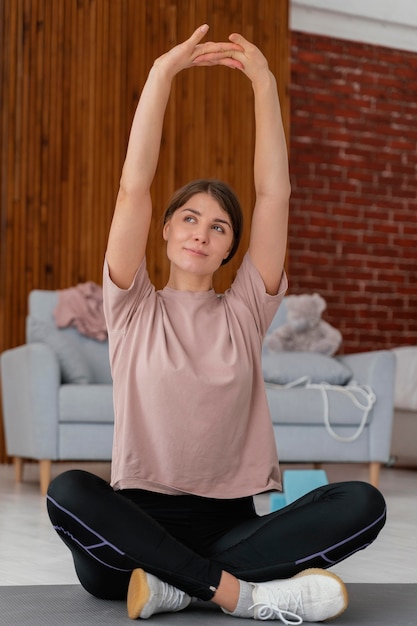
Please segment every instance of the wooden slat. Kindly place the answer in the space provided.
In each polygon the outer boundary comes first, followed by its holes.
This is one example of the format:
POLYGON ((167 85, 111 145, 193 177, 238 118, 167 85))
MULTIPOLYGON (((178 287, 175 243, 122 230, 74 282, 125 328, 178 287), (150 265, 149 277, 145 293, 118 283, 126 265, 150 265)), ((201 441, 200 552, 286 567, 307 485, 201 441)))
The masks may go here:
MULTIPOLYGON (((277 78, 283 106, 283 117, 288 129, 289 110, 286 89, 288 81, 288 0, 103 0, 0 0, 0 245, 0 351, 23 343, 28 292, 33 288, 62 289, 87 280, 101 282, 102 263, 129 132, 138 98, 153 60, 171 46, 189 36, 198 24, 209 22, 211 39, 226 38, 232 31, 239 31, 263 49, 277 78)), ((148 246, 148 268, 157 288, 164 286, 170 268, 163 252, 160 217, 174 189, 192 178, 212 176, 226 179, 236 190, 244 207, 245 221, 249 225, 254 196, 252 176, 254 131, 252 90, 248 80, 240 73, 223 68, 198 68, 180 74, 175 80, 166 115, 160 161, 152 192, 155 209, 148 246)), ((221 291, 230 284, 248 241, 247 230, 241 251, 231 263, 221 270, 214 286, 221 291)), ((4 458, 4 436, 0 425, 0 460, 4 458)))

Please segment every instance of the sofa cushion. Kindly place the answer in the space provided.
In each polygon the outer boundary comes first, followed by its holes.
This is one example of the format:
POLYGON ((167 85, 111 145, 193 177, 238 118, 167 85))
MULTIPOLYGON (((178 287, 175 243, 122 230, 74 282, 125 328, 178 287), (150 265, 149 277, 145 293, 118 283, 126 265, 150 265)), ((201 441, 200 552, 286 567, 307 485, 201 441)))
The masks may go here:
POLYGON ((62 382, 76 384, 87 384, 91 382, 91 373, 85 359, 74 338, 64 332, 59 330, 52 324, 30 316, 27 321, 27 333, 29 342, 39 342, 47 344, 56 355, 61 368, 62 382))
POLYGON ((75 329, 70 328, 62 332, 76 334, 77 345, 85 360, 91 374, 91 382, 94 384, 112 384, 112 378, 110 366, 109 351, 109 346, 108 341, 100 341, 87 337, 83 336, 75 329))
MULTIPOLYGON (((342 388, 336 386, 332 389, 326 389, 327 401, 319 388, 299 387, 282 388, 266 384, 266 392, 273 424, 300 426, 321 426, 325 430, 325 421, 326 403, 328 407, 328 418, 332 427, 341 428, 340 434, 343 435, 345 427, 357 429, 364 417, 364 409, 356 405, 352 398, 353 394, 364 404, 364 398, 358 395, 354 385, 351 391, 352 395, 344 394, 342 388)), ((365 423, 369 424, 372 420, 374 413, 372 408, 365 423)), ((345 389, 349 391, 350 387, 346 385, 345 389)))
POLYGON ((59 392, 59 415, 60 422, 93 423, 114 423, 113 398, 113 390, 112 385, 96 384, 92 384, 83 386, 67 384, 61 386, 59 392))
MULTIPOLYGON (((60 337, 68 338, 68 340, 78 351, 78 356, 81 354, 84 360, 85 367, 88 371, 89 375, 89 382, 96 384, 108 384, 112 383, 109 358, 108 345, 108 341, 97 341, 80 333, 74 328, 57 329, 53 313, 58 303, 58 292, 46 290, 32 290, 29 295, 29 314, 27 320, 26 336, 28 341, 34 341, 31 337, 31 331, 29 321, 32 318, 39 320, 52 326, 55 332, 60 333, 60 337)), ((69 376, 65 378, 65 382, 71 383, 76 382, 78 377, 69 376)))
POLYGON ((281 385, 285 385, 293 383, 297 381, 301 382, 319 383, 323 382, 335 385, 346 385, 351 379, 353 374, 349 367, 335 358, 321 354, 312 352, 272 352, 264 351, 262 358, 263 374, 265 382, 281 385))

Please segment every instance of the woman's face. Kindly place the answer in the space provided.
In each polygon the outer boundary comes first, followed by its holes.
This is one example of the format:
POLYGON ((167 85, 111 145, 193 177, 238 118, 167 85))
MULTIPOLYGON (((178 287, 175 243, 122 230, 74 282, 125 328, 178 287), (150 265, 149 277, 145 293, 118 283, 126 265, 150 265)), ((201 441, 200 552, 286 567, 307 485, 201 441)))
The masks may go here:
POLYGON ((221 207, 216 200, 206 193, 199 193, 194 195, 181 207, 177 209, 165 224, 163 230, 163 236, 167 244, 167 254, 170 262, 181 270, 201 275, 212 275, 228 255, 233 242, 233 232, 231 220, 228 215, 221 207))

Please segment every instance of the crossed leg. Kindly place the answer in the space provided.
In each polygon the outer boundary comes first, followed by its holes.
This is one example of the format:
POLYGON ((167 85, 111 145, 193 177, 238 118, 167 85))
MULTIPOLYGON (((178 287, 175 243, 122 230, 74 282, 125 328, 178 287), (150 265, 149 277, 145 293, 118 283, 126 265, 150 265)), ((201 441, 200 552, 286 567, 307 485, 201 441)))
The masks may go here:
POLYGON ((307 568, 316 567, 327 568, 368 545, 373 541, 385 523, 385 503, 381 494, 369 484, 358 482, 343 482, 324 486, 308 494, 286 508, 264 516, 251 515, 223 534, 203 556, 177 539, 160 523, 123 495, 113 490, 107 482, 87 472, 75 470, 60 475, 50 485, 47 498, 48 512, 55 529, 72 552, 76 571, 82 585, 95 596, 110 599, 125 599, 132 569, 142 568, 190 595, 205 600, 213 600, 230 611, 236 603, 237 579, 258 582, 290 577, 307 568))

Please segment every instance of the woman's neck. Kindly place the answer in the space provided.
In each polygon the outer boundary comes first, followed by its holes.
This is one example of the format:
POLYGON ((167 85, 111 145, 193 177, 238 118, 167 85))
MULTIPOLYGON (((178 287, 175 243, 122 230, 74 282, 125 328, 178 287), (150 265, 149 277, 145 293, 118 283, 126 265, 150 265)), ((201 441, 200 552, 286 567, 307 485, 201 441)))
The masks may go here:
POLYGON ((166 287, 182 291, 187 291, 202 292, 209 291, 213 286, 212 275, 201 275, 176 271, 171 267, 170 275, 166 287))

